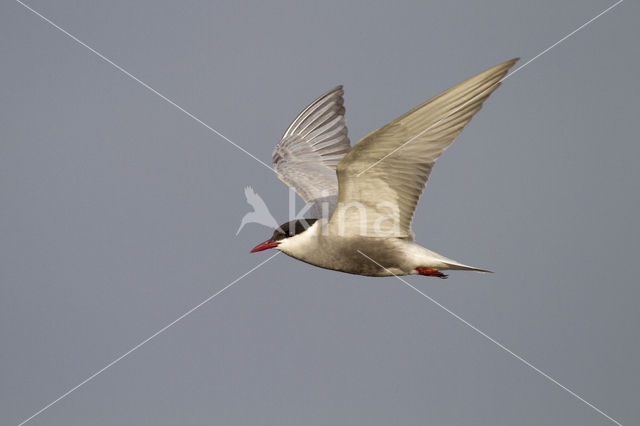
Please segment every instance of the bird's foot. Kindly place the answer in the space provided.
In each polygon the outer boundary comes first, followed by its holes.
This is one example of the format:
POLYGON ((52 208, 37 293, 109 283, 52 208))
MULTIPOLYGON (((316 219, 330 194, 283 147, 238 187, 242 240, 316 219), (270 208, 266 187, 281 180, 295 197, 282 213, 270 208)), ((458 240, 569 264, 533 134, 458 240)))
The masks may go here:
POLYGON ((443 279, 447 279, 448 275, 443 273, 436 269, 421 267, 417 267, 416 269, 419 275, 430 276, 437 277, 443 279))

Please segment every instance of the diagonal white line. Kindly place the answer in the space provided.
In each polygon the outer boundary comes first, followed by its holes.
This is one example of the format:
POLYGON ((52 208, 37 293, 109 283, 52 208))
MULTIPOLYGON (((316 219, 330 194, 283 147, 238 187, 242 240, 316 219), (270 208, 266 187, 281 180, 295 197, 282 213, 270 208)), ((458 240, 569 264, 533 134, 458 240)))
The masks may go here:
POLYGON ((49 403, 29 417, 22 421, 18 426, 22 426, 78 389, 141 347, 204 305, 238 282, 245 277, 268 262, 280 253, 279 251, 254 267, 231 282, 221 289, 193 307, 180 316, 157 331, 97 371, 92 374, 82 381, 49 403))
POLYGON ((127 76, 138 83, 170 104, 197 122, 260 163, 271 170, 273 170, 270 166, 261 160, 239 145, 234 142, 211 126, 173 101, 114 62, 110 59, 93 48, 37 11, 20 0, 15 1, 63 33, 76 42, 89 50, 103 60, 108 63, 127 76))
POLYGON ((532 364, 528 361, 505 346, 454 312, 414 286, 379 263, 358 249, 357 251, 363 256, 388 272, 412 289, 417 292, 428 300, 442 309, 487 339, 512 356, 526 365, 545 378, 558 386, 615 424, 622 426, 622 424, 614 419, 570 389, 563 385, 555 379, 532 364))
MULTIPOLYGON (((84 385, 112 366, 126 357, 211 300, 266 263, 279 254, 277 252, 209 297, 126 352, 67 391, 19 424, 18 426, 22 426, 84 385)), ((203 121, 150 86, 99 52, 21 1, 15 0, 21 5, 114 67, 130 78, 172 105, 200 124, 207 128, 266 167, 272 170, 271 167, 203 121)), ((524 359, 449 309, 398 276, 389 271, 393 275, 412 289, 456 318, 538 373, 566 391, 614 423, 621 426, 621 424, 565 386, 524 359)), ((624 1, 620 0, 526 62, 503 78, 498 84, 517 72, 603 15, 624 1)), ((375 163, 359 173, 358 176, 377 164, 446 118, 457 110, 456 109, 375 163)), ((382 267, 385 268, 370 257, 358 250, 360 254, 382 267)))
POLYGON ((588 25, 623 2, 625 0, 618 0, 618 1, 559 40, 548 47, 520 66, 515 69, 493 85, 473 97, 459 107, 456 108, 428 127, 412 137, 408 140, 369 166, 358 173, 355 177, 358 177, 396 152, 437 125, 450 116, 463 108, 485 93, 537 59, 588 25))
POLYGON ((617 6, 625 0, 618 0, 618 1, 588 21, 547 48, 545 49, 523 64, 515 69, 500 81, 503 81, 546 53, 591 23, 617 6))

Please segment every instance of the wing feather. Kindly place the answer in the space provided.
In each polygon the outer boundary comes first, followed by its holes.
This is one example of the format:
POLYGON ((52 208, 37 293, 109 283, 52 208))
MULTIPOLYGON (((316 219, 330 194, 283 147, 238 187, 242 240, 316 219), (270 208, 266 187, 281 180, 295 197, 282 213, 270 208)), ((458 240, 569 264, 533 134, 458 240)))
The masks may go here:
POLYGON ((279 179, 296 191, 305 202, 313 204, 312 211, 315 217, 332 212, 337 201, 338 187, 336 172, 337 165, 350 149, 350 144, 346 125, 342 86, 338 86, 321 96, 304 109, 291 124, 276 147, 272 156, 274 169, 279 179), (329 202, 328 210, 322 211, 321 201, 329 202))
POLYGON ((481 108, 484 101, 496 89, 508 71, 517 62, 516 58, 489 69, 449 89, 360 140, 341 161, 337 168, 339 187, 338 206, 331 218, 331 226, 339 228, 341 232, 372 236, 412 237, 411 223, 418 200, 425 186, 435 162, 481 108))

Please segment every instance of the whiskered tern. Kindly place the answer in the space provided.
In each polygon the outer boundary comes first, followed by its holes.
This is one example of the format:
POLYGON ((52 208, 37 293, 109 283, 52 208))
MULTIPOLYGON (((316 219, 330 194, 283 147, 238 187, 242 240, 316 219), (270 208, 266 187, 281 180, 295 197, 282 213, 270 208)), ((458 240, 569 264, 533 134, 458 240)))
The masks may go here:
POLYGON ((256 246, 252 252, 275 248, 297 259, 319 267, 366 276, 382 276, 416 274, 446 278, 443 270, 491 271, 466 265, 429 250, 415 243, 411 227, 414 211, 436 161, 457 137, 516 62, 515 58, 487 70, 449 89, 368 135, 351 148, 346 125, 342 85, 334 88, 321 96, 302 111, 289 127, 273 152, 273 166, 279 179, 292 188, 305 202, 310 203, 314 218, 291 221, 277 228, 270 239, 256 246))

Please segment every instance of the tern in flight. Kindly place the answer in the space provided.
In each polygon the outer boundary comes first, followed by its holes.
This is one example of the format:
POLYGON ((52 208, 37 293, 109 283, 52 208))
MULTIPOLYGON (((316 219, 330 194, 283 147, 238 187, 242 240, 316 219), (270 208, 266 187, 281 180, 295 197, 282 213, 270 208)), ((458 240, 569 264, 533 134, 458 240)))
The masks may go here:
POLYGON ((466 265, 438 254, 415 243, 411 225, 415 209, 435 162, 461 132, 519 58, 515 58, 493 67, 447 90, 365 137, 351 148, 347 132, 342 85, 321 96, 302 111, 289 127, 273 152, 273 167, 279 179, 293 189, 311 208, 314 218, 290 221, 277 228, 270 239, 256 246, 251 252, 275 249, 297 259, 322 268, 368 276, 382 276, 415 274, 445 278, 444 270, 491 271, 466 265))

